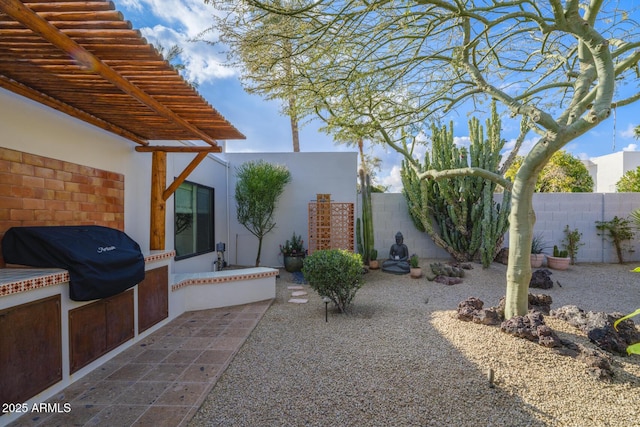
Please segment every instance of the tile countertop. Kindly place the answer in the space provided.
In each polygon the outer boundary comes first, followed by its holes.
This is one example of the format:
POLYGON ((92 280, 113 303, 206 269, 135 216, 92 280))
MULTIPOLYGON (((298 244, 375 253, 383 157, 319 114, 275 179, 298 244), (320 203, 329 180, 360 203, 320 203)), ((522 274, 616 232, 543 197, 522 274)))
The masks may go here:
MULTIPOLYGON (((69 274, 65 269, 50 268, 18 267, 16 268, 0 268, 0 297, 27 291, 48 286, 52 286, 69 281, 69 274)), ((144 255, 147 264, 171 258, 175 256, 175 251, 171 250, 169 251, 152 251, 144 255)))

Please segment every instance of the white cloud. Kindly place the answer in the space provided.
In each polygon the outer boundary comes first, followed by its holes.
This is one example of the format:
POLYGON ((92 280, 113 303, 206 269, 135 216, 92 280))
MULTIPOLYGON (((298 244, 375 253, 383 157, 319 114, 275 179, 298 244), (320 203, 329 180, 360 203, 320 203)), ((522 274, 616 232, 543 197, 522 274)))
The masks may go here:
POLYGON ((454 136, 453 140, 454 144, 455 145, 460 148, 461 147, 469 147, 471 142, 469 137, 467 136, 460 137, 454 136))
MULTIPOLYGON (((524 156, 530 152, 534 145, 538 142, 539 138, 535 137, 533 138, 528 138, 524 140, 519 150, 518 155, 524 156)), ((517 138, 512 138, 506 142, 503 149, 503 155, 510 153, 514 149, 516 142, 517 138)))
POLYGON ((634 143, 631 143, 622 149, 622 151, 638 151, 638 144, 634 143))
POLYGON ((400 175, 400 171, 401 167, 398 165, 394 165, 391 169, 388 175, 380 177, 378 180, 382 186, 388 186, 388 192, 393 193, 397 193, 401 192, 403 187, 400 175))
POLYGON ((635 126, 630 123, 629 123, 626 128, 625 130, 620 131, 620 135, 625 138, 634 138, 635 136, 635 130, 634 132, 635 126))
POLYGON ((185 65, 184 76, 187 80, 196 82, 200 84, 218 79, 231 77, 237 74, 237 70, 225 65, 226 59, 219 49, 207 44, 189 41, 213 25, 213 17, 214 9, 199 0, 117 0, 118 7, 134 11, 140 16, 140 22, 148 22, 150 15, 157 24, 152 27, 137 25, 135 13, 130 17, 126 16, 150 43, 163 46, 166 50, 177 44, 182 48, 181 61, 185 65))

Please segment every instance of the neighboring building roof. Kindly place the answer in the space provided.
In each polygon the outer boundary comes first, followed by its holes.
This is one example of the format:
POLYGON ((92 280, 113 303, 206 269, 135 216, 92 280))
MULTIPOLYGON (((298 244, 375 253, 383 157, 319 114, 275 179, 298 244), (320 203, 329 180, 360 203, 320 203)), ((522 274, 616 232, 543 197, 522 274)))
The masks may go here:
POLYGON ((246 138, 221 115, 148 43, 115 8, 112 2, 106 0, 72 1, 29 0, 26 4, 18 0, 2 0, 0 4, 0 86, 143 145, 147 145, 149 140, 202 140, 216 147, 216 140, 241 139, 246 138))

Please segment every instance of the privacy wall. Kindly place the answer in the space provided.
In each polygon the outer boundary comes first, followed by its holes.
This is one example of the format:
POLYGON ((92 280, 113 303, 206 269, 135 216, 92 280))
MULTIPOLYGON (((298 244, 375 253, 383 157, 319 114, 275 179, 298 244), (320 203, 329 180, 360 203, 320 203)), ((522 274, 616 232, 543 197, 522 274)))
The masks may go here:
MULTIPOLYGON (((563 230, 567 224, 572 229, 578 228, 583 235, 581 241, 585 244, 579 248, 577 262, 617 262, 615 250, 609 242, 596 234, 595 221, 611 220, 614 216, 625 217, 634 209, 640 208, 640 193, 536 193, 534 197, 534 208, 537 220, 534 229, 535 234, 541 233, 549 246, 549 254, 554 244, 560 246, 564 235, 563 230)), ((399 193, 374 193, 372 199, 375 246, 381 259, 386 258, 397 232, 401 231, 410 252, 426 258, 449 258, 449 254, 435 245, 428 235, 417 230, 408 213, 406 202, 403 195, 399 193)), ((640 261, 640 236, 636 236, 632 243, 637 251, 625 254, 625 261, 640 261)), ((508 246, 508 232, 503 244, 508 246)))
POLYGON ((270 163, 286 165, 291 174, 291 181, 286 187, 278 202, 274 216, 277 227, 264 237, 261 258, 261 266, 283 266, 283 260, 278 247, 295 233, 302 236, 305 248, 308 248, 308 208, 309 202, 315 201, 317 194, 330 194, 333 202, 352 203, 357 207, 357 152, 317 152, 313 153, 299 152, 297 153, 226 153, 224 157, 230 164, 229 200, 230 214, 230 231, 227 242, 228 256, 232 263, 243 265, 254 265, 259 241, 243 226, 237 222, 235 196, 236 168, 246 161, 258 160, 262 159, 270 163))

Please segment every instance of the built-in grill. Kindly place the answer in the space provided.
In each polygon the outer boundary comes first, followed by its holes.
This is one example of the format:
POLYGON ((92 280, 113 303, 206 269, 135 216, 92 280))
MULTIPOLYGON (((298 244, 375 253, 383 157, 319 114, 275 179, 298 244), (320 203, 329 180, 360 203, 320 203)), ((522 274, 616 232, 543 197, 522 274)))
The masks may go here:
POLYGON ((137 243, 122 231, 102 226, 40 226, 38 227, 14 227, 7 230, 2 241, 2 253, 6 263, 45 268, 62 268, 68 270, 70 278, 70 299, 77 301, 85 301, 109 297, 119 293, 135 285, 145 278, 145 267, 144 258, 137 243))

